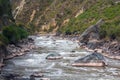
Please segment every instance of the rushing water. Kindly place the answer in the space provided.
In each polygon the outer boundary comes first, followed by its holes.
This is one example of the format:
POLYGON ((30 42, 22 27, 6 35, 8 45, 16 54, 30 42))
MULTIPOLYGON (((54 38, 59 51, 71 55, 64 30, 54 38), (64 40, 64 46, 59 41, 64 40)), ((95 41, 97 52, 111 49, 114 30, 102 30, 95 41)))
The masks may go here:
MULTIPOLYGON (((34 37, 35 39, 35 44, 40 47, 39 49, 35 50, 31 50, 28 54, 18 57, 16 57, 12 59, 6 61, 7 65, 3 68, 2 73, 12 73, 21 74, 22 77, 28 77, 32 74, 36 72, 40 72, 44 74, 46 76, 43 76, 49 78, 52 80, 120 80, 120 65, 117 64, 116 63, 117 67, 112 66, 106 67, 72 67, 71 64, 72 63, 77 59, 86 55, 90 54, 90 53, 84 50, 79 49, 79 45, 75 42, 70 40, 59 38, 54 37, 50 36, 42 36, 38 37, 34 37), (63 57, 63 59, 57 60, 53 60, 53 61, 45 59, 48 54, 50 54, 51 53, 58 53, 62 55, 63 57), (71 52, 74 50, 76 52, 71 52)), ((114 61, 109 62, 110 60, 107 59, 108 62, 112 64, 113 65, 115 65, 114 61)), ((119 61, 118 62, 119 64, 119 61)))

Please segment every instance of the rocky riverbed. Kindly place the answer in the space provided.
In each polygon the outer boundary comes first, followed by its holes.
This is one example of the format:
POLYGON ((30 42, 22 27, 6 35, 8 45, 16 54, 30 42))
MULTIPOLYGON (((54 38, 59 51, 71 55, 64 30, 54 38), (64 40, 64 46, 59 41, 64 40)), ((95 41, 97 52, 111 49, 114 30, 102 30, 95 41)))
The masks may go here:
POLYGON ((33 49, 26 53, 29 53, 27 54, 9 59, 5 61, 6 65, 2 68, 1 75, 5 76, 9 80, 12 75, 13 80, 30 80, 31 77, 31 80, 70 80, 109 80, 118 80, 120 79, 119 74, 120 76, 120 61, 118 60, 113 60, 105 57, 104 60, 107 64, 107 66, 101 67, 76 67, 71 65, 76 61, 88 55, 92 54, 92 52, 87 51, 84 49, 79 48, 79 46, 78 42, 67 39, 59 38, 61 37, 47 36, 36 36, 34 37, 35 41, 35 46, 40 47, 37 49, 33 49), (61 58, 55 58, 55 56, 58 57, 63 57, 61 58), (49 57, 50 59, 52 55, 52 60, 49 60, 49 57), (55 54, 57 55, 54 55, 55 54))
POLYGON ((9 59, 14 57, 23 55, 33 49, 37 48, 34 44, 34 38, 33 40, 30 36, 29 38, 21 40, 16 44, 15 45, 13 44, 9 44, 7 47, 7 54, 5 58, 5 59, 9 59))
POLYGON ((4 65, 3 61, 9 59, 13 58, 17 56, 21 56, 25 54, 31 50, 37 48, 34 44, 34 39, 31 39, 33 38, 29 36, 28 38, 20 40, 18 43, 14 44, 10 44, 5 47, 6 46, 1 47, 0 52, 1 53, 0 56, 0 68, 4 66, 4 65))

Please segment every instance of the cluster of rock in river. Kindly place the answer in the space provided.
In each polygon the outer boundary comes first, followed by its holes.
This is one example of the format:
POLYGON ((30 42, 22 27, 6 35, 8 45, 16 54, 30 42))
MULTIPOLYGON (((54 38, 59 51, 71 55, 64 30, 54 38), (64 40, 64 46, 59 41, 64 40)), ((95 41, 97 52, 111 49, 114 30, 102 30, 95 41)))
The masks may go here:
MULTIPOLYGON (((86 66, 97 67, 105 66, 105 60, 104 56, 103 56, 99 53, 95 52, 91 54, 79 59, 75 60, 74 63, 71 64, 71 66, 80 67, 86 66)), ((30 74, 30 78, 21 78, 19 74, 3 74, 0 79, 4 78, 2 79, 4 80, 36 80, 36 78, 40 78, 40 80, 51 80, 48 78, 44 78, 44 74, 43 76, 42 72, 37 72, 33 73, 31 76, 30 74)), ((47 60, 56 60, 63 59, 63 56, 57 53, 51 53, 53 54, 48 54, 46 57, 47 60)), ((73 50, 72 52, 74 52, 73 50)))

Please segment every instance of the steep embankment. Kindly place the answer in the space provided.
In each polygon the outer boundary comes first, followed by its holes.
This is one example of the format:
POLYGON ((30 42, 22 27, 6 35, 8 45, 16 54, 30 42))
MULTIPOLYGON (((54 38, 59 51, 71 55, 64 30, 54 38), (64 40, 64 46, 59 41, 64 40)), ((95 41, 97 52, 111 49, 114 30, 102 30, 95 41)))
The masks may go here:
POLYGON ((20 40, 27 37, 28 36, 28 32, 27 31, 23 26, 24 25, 16 25, 15 22, 14 18, 13 18, 11 5, 10 0, 0 0, 0 67, 2 66, 3 60, 9 52, 9 54, 11 54, 7 49, 7 45, 10 44, 17 44, 19 41, 20 40))
POLYGON ((3 27, 3 26, 7 26, 11 24, 14 20, 12 16, 11 10, 10 1, 8 0, 0 0, 0 67, 3 66, 1 64, 3 61, 3 57, 5 56, 6 52, 5 44, 7 43, 7 39, 1 34, 2 33, 1 30, 3 27))
POLYGON ((119 10, 120 6, 120 2, 119 4, 118 0, 91 0, 95 3, 91 3, 90 4, 90 0, 86 0, 89 1, 87 4, 88 4, 92 5, 86 9, 82 14, 77 17, 73 18, 71 18, 69 23, 62 27, 61 27, 60 31, 65 34, 81 34, 86 29, 90 26, 95 24, 98 20, 103 19, 105 23, 101 26, 101 28, 100 32, 101 38, 107 37, 106 38, 110 37, 111 38, 115 38, 119 39, 120 35, 119 36, 120 32, 119 33, 120 29, 120 19, 119 21, 120 15, 120 8, 119 10))
POLYGON ((81 36, 79 37, 79 41, 82 42, 81 46, 86 47, 88 48, 86 49, 90 49, 99 51, 100 53, 104 53, 104 55, 110 58, 119 59, 120 59, 120 42, 120 13, 120 1, 118 0, 91 0, 95 3, 90 3, 90 0, 86 0, 86 1, 85 5, 89 4, 92 5, 85 9, 84 12, 76 17, 70 19, 70 21, 65 25, 61 27, 60 27, 59 31, 64 34, 67 35, 73 35, 73 34, 81 36))
MULTIPOLYGON (((31 25, 35 26, 39 27, 40 21, 42 20, 41 17, 44 13, 44 12, 47 8, 48 6, 49 8, 50 4, 55 0, 21 0, 15 1, 17 0, 11 0, 13 11, 13 15, 16 20, 16 23, 24 24, 28 26, 32 26, 31 25)), ((35 28, 37 27, 33 27, 35 28)))
MULTIPOLYGON (((16 18, 16 22, 19 23, 28 24, 28 27, 31 23, 36 28, 41 30, 41 28, 43 32, 44 31, 50 32, 56 29, 56 30, 61 26, 70 21, 69 20, 69 19, 76 16, 76 17, 83 12, 83 7, 82 7, 86 1, 82 0, 43 0, 45 1, 41 0, 22 0, 17 2, 16 0, 11 0, 13 5, 13 9, 14 17, 16 18)), ((87 7, 89 7, 89 5, 84 5, 87 7)))
POLYGON ((27 24, 27 26, 33 27, 39 31, 52 32, 60 32, 64 34, 81 34, 85 29, 94 24, 100 19, 102 18, 105 22, 106 23, 102 25, 101 32, 101 37, 105 37, 106 36, 111 37, 118 35, 119 33, 118 28, 119 30, 119 19, 120 15, 118 14, 120 13, 119 6, 120 8, 119 0, 63 0, 41 0, 22 0, 20 1, 12 0, 14 18, 15 18, 17 23, 27 24), (114 27, 114 31, 113 29, 114 27))

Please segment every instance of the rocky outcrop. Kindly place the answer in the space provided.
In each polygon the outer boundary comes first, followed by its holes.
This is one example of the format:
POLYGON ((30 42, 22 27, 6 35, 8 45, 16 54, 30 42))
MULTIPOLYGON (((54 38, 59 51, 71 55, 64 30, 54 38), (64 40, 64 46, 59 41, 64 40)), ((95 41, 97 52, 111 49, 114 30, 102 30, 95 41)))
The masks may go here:
POLYGON ((99 47, 101 48, 104 55, 104 56, 114 59, 120 59, 120 43, 117 41, 106 41, 103 46, 99 47))
POLYGON ((91 26, 84 31, 81 35, 79 39, 80 42, 83 43, 88 43, 90 39, 91 40, 96 39, 98 40, 100 38, 99 31, 101 24, 102 26, 103 20, 101 18, 96 24, 91 26))
POLYGON ((84 33, 80 36, 79 40, 80 44, 80 46, 88 49, 89 51, 91 48, 92 52, 93 50, 97 50, 101 52, 104 56, 114 59, 120 59, 120 53, 119 55, 120 51, 120 43, 119 42, 115 40, 113 42, 113 39, 106 41, 108 40, 100 40, 100 33, 99 35, 100 28, 101 24, 102 26, 103 20, 102 19, 98 21, 95 25, 91 26, 83 32, 84 33))
POLYGON ((71 65, 74 66, 80 67, 84 66, 88 66, 86 67, 90 66, 94 67, 92 66, 96 67, 99 67, 107 65, 105 64, 105 60, 104 56, 99 53, 95 52, 91 54, 77 60, 71 65))
POLYGON ((24 39, 19 41, 16 45, 12 44, 8 45, 7 47, 7 51, 8 53, 6 57, 5 58, 5 59, 9 59, 15 57, 15 56, 19 56, 23 55, 27 52, 28 52, 32 49, 36 48, 36 46, 34 44, 34 40, 31 38, 27 38, 29 39, 24 39))

